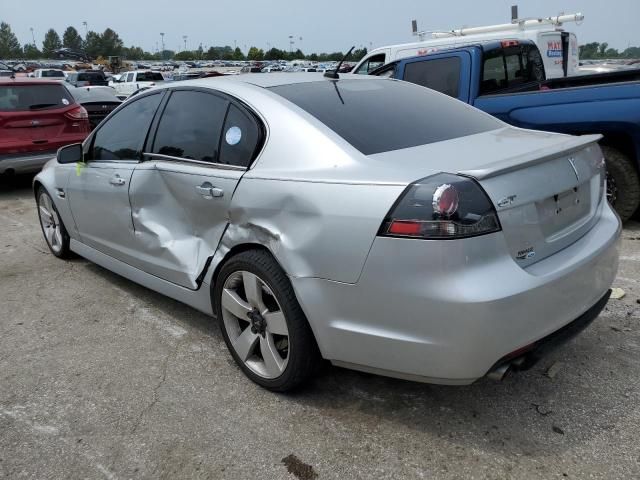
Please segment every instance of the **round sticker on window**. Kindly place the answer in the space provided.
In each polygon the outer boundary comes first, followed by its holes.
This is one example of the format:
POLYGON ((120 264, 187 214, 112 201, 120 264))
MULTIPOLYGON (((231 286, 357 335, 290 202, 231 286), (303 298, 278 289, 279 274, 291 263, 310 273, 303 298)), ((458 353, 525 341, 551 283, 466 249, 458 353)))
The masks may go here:
POLYGON ((64 98, 62 98, 61 102, 63 103, 61 104, 67 105, 71 104, 70 103, 68 99, 64 98))
POLYGON ((225 135, 225 139, 228 144, 233 146, 234 145, 238 144, 241 140, 242 136, 242 133, 240 128, 236 126, 231 126, 227 131, 225 135))

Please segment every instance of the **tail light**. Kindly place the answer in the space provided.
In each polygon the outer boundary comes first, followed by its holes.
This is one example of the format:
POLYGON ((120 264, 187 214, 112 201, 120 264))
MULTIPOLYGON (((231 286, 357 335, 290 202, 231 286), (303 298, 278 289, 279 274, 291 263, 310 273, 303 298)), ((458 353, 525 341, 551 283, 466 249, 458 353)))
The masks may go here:
POLYGON ((391 209, 380 228, 379 235, 395 237, 430 239, 458 239, 493 233, 501 230, 497 214, 492 203, 480 185, 473 179, 457 175, 441 173, 421 180, 409 186, 391 209))
POLYGON ((88 119, 88 114, 87 110, 83 107, 79 106, 65 113, 65 116, 71 120, 77 121, 78 120, 88 119))

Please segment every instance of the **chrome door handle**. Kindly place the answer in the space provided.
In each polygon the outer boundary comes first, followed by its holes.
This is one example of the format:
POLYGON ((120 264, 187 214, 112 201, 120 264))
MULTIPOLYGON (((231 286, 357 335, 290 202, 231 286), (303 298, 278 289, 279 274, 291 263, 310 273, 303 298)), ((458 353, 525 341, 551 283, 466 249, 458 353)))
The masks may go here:
POLYGON ((109 183, 116 186, 120 186, 125 185, 126 181, 117 174, 116 173, 109 181, 109 183))
POLYGON ((223 197, 224 193, 222 189, 215 187, 209 182, 206 182, 201 185, 195 187, 196 191, 200 194, 206 198, 210 198, 214 197, 216 198, 223 197))

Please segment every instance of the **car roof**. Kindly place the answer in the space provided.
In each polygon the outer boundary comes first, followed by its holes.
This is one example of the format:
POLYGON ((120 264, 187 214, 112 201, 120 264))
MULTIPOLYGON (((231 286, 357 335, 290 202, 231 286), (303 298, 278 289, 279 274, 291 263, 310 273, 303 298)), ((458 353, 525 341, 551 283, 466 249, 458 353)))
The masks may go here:
MULTIPOLYGON (((325 77, 323 73, 317 72, 276 72, 274 73, 253 73, 196 79, 183 82, 179 84, 165 84, 165 88, 178 87, 183 85, 209 87, 214 88, 219 85, 223 84, 227 85, 234 84, 243 83, 265 88, 294 84, 328 81, 333 80, 325 77)), ((340 74, 340 79, 359 80, 373 80, 377 81, 384 80, 379 77, 375 77, 366 75, 344 74, 340 74)))
POLYGON ((20 76, 15 78, 9 77, 0 77, 0 85, 10 85, 8 84, 17 85, 61 85, 60 81, 28 77, 24 77, 20 76))

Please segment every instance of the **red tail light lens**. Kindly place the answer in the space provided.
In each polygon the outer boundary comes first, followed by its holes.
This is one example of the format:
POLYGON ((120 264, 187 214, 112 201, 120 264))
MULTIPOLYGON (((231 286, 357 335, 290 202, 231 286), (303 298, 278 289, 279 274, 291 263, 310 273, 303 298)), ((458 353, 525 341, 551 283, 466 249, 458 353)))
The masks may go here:
POLYGON ((379 234, 385 236, 430 239, 454 239, 471 237, 496 232, 501 229, 497 214, 492 203, 480 185, 472 178, 449 174, 437 174, 410 185, 392 208, 380 229, 379 234))
POLYGON ((80 106, 79 106, 75 108, 65 113, 65 114, 69 119, 74 120, 79 120, 88 119, 88 113, 84 107, 80 106))

